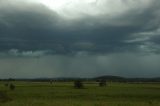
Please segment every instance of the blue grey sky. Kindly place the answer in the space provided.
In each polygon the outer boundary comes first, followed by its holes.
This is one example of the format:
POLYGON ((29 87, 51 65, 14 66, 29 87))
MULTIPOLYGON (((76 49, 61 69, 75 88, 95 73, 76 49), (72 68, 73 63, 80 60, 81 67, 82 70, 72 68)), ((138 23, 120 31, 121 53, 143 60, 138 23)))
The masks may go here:
POLYGON ((93 77, 103 75, 118 75, 126 77, 159 77, 160 75, 160 52, 160 1, 156 0, 0 0, 0 78, 11 78, 9 77, 18 78, 53 77, 93 77))

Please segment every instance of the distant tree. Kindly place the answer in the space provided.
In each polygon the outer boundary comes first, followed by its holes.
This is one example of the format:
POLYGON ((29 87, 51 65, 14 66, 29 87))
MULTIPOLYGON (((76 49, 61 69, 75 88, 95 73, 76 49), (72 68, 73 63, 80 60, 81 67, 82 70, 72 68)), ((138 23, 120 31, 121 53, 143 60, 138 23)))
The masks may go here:
POLYGON ((74 81, 74 87, 78 89, 80 89, 84 87, 82 81, 78 80, 76 81, 74 81))
POLYGON ((15 79, 11 78, 9 78, 8 81, 15 81, 15 79))
POLYGON ((11 89, 9 90, 15 90, 15 86, 16 85, 10 84, 9 88, 11 89))
POLYGON ((106 80, 100 80, 99 82, 99 86, 102 87, 107 86, 107 84, 106 80))
POLYGON ((53 84, 53 80, 50 80, 50 84, 53 84))
POLYGON ((54 80, 50 80, 49 83, 52 84, 54 83, 54 80))

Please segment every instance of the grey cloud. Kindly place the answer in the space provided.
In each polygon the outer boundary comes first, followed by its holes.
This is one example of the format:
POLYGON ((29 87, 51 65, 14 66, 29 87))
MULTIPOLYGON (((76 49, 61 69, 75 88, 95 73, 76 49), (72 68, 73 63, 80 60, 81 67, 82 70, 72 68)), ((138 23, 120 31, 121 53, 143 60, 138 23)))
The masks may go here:
MULTIPOLYGON (((86 9, 88 5, 85 5, 84 9, 68 10, 62 12, 70 11, 71 14, 76 14, 71 18, 63 17, 60 13, 51 9, 44 5, 27 1, 15 0, 0 0, 0 65, 1 69, 0 73, 1 77, 33 77, 37 76, 41 77, 49 76, 47 77, 69 76, 84 76, 88 77, 102 75, 106 74, 128 76, 144 76, 144 77, 160 75, 159 70, 160 68, 158 64, 160 60, 159 56, 160 50, 160 39, 159 32, 160 26, 159 22, 160 4, 159 0, 121 0, 117 1, 109 0, 103 0, 100 6, 97 4, 93 4, 89 5, 89 12, 96 10, 96 14, 94 13, 87 13, 86 9), (40 71, 33 71, 38 70, 40 71)), ((29 0, 34 1, 36 0, 29 0)))
POLYGON ((117 54, 103 55, 88 55, 80 54, 76 56, 56 55, 49 56, 45 56, 40 58, 21 58, 23 57, 15 58, 6 58, 0 59, 1 74, 0 75, 1 78, 10 78, 8 77, 17 78, 26 78, 45 77, 91 77, 103 75, 117 75, 131 77, 158 77, 160 73, 159 71, 160 67, 158 63, 160 62, 160 56, 158 55, 152 55, 154 54, 142 56, 138 54, 126 53, 119 53, 121 54, 115 53, 117 54))
MULTIPOLYGON (((24 51, 48 50, 52 50, 52 53, 61 54, 72 54, 73 52, 84 51, 96 53, 101 53, 131 51, 135 50, 141 44, 146 44, 143 42, 135 42, 129 43, 124 41, 129 40, 133 33, 140 33, 152 29, 152 28, 145 29, 148 25, 148 24, 152 22, 151 19, 153 20, 156 18, 153 12, 158 9, 152 6, 159 1, 154 1, 149 5, 144 8, 138 8, 141 10, 135 9, 130 9, 121 15, 118 15, 109 19, 107 15, 102 15, 94 17, 90 16, 86 16, 78 20, 65 20, 59 16, 56 12, 50 10, 46 7, 38 4, 34 4, 25 2, 14 1, 18 3, 14 3, 9 0, 0 5, 4 6, 0 8, 1 13, 0 18, 0 32, 1 36, 0 38, 1 42, 0 46, 2 51, 6 50, 5 51, 9 50, 13 48, 24 51), (84 42, 88 43, 92 43, 93 46, 87 47, 81 44, 84 42), (75 44, 80 41, 80 45, 75 44), (4 5, 8 5, 11 7, 9 8, 4 5), (20 4, 24 4, 23 6, 20 4)), ((131 0, 127 2, 132 2, 131 0)))

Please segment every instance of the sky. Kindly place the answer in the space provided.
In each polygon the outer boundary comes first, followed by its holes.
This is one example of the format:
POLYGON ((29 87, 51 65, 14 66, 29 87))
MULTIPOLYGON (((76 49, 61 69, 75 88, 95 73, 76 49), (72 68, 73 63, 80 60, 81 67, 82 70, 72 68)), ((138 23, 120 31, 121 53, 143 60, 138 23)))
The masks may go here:
POLYGON ((112 75, 128 77, 160 77, 160 54, 160 0, 0 0, 0 78, 40 78, 45 77, 49 78, 56 77, 95 77, 103 75, 112 75))

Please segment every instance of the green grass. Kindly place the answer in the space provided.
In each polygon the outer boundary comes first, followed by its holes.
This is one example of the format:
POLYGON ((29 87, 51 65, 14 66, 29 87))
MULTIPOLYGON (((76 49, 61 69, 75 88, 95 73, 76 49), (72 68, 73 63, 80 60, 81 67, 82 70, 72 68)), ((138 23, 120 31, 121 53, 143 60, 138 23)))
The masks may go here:
POLYGON ((0 91, 2 92, 6 92, 6 95, 9 96, 10 100, 5 102, 0 102, 0 106, 160 106, 160 84, 135 84, 115 83, 110 83, 108 87, 98 87, 98 84, 95 83, 91 84, 85 84, 85 88, 83 89, 74 89, 73 84, 73 82, 69 82, 63 83, 65 82, 59 82, 51 84, 47 83, 42 83, 22 82, 14 82, 15 86, 16 84, 16 88, 14 91, 10 91, 9 89, 5 87, 3 82, 1 82, 0 85, 0 91))

